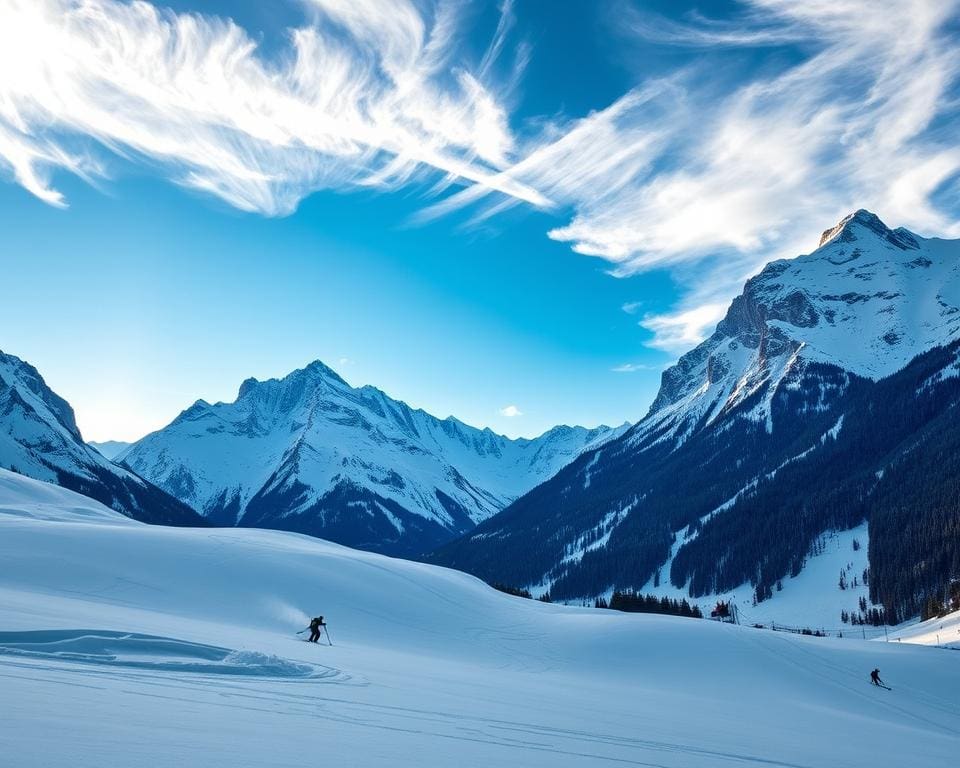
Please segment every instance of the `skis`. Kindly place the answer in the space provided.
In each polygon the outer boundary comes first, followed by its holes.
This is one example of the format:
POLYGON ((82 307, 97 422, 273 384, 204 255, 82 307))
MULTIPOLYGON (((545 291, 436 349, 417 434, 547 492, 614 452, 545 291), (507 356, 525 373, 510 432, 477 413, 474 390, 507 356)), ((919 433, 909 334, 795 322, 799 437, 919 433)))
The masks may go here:
POLYGON ((884 684, 880 683, 873 683, 871 680, 871 684, 889 691, 892 691, 892 688, 884 684))
MULTIPOLYGON (((333 646, 333 644, 329 634, 329 632, 325 624, 323 627, 323 631, 326 635, 327 641, 328 646, 333 646)), ((303 638, 304 642, 313 642, 308 638, 303 638)), ((304 632, 297 632, 296 635, 300 635, 304 632)))

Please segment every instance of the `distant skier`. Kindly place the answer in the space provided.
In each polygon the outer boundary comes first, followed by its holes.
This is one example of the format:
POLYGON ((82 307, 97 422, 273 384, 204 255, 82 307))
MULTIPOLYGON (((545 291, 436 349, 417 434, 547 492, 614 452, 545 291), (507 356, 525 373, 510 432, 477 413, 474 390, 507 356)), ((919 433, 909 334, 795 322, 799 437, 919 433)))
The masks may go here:
POLYGON ((311 633, 308 642, 318 643, 321 633, 321 628, 325 627, 324 616, 312 618, 309 627, 311 633))
POLYGON ((879 669, 875 669, 870 673, 871 677, 872 684, 882 687, 886 687, 879 675, 879 669))

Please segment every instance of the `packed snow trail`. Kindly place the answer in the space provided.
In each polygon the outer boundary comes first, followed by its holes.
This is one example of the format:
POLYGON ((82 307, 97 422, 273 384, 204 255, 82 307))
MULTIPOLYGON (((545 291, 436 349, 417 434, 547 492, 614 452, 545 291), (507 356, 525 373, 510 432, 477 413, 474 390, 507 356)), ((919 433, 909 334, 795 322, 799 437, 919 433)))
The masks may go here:
POLYGON ((0 739, 5 765, 13 768, 135 766, 191 768, 298 766, 317 761, 338 766, 540 766, 635 765, 667 768, 697 766, 947 766, 960 750, 960 655, 940 649, 902 644, 798 637, 700 621, 548 605, 504 595, 459 572, 355 551, 303 536, 258 530, 192 530, 139 525, 72 494, 0 474, 0 624, 0 739), (323 613, 338 641, 333 647, 305 643, 295 633, 323 613), (880 691, 869 685, 869 671, 877 666, 894 691, 880 691))
POLYGON ((891 639, 913 643, 951 648, 955 650, 960 650, 960 611, 955 611, 943 617, 935 617, 923 622, 903 624, 890 634, 891 639))

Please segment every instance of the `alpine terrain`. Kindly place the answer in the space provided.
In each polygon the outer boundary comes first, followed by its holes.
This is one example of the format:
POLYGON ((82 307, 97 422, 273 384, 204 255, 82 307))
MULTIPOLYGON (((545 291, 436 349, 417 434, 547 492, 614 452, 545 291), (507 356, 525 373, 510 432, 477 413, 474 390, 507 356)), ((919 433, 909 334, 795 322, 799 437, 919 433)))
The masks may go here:
POLYGON ((84 442, 77 427, 73 411, 69 404, 50 389, 34 367, 14 356, 0 352, 0 467, 40 480, 52 482, 90 497, 127 516, 147 522, 174 525, 204 525, 205 521, 189 507, 127 469, 116 466, 84 442))
POLYGON ((553 605, 507 596, 460 572, 356 550, 286 531, 174 528, 139 524, 69 491, 0 470, 0 668, 5 706, 0 728, 5 765, 17 768, 135 766, 158 768, 296 767, 321 754, 323 764, 364 768, 376 766, 574 768, 609 765, 703 768, 719 766, 808 767, 948 766, 960 748, 959 667, 948 651, 912 643, 934 644, 942 622, 907 628, 903 643, 805 637, 692 619, 553 605), (319 645, 302 642, 309 619, 322 613, 328 626, 319 645), (870 670, 878 667, 892 692, 870 685, 870 670))
POLYGON ((608 595, 615 589, 715 598, 735 595, 751 608, 790 594, 808 565, 829 550, 840 549, 826 581, 805 596, 808 605, 828 601, 834 621, 889 621, 935 610, 960 572, 960 515, 956 508, 960 477, 960 241, 922 238, 903 229, 890 229, 874 215, 861 209, 824 233, 818 249, 809 255, 770 263, 746 285, 712 335, 663 373, 660 390, 646 417, 618 439, 583 454, 562 471, 459 540, 440 549, 432 559, 482 576, 568 600, 608 595))
POLYGON ((558 427, 533 440, 514 440, 466 425, 451 417, 442 420, 393 399, 372 386, 353 388, 319 360, 280 379, 243 381, 236 402, 211 404, 199 400, 164 429, 146 436, 116 458, 219 525, 273 528, 308 533, 359 548, 395 554, 419 555, 469 530, 560 469, 582 451, 602 443, 627 429, 558 427))

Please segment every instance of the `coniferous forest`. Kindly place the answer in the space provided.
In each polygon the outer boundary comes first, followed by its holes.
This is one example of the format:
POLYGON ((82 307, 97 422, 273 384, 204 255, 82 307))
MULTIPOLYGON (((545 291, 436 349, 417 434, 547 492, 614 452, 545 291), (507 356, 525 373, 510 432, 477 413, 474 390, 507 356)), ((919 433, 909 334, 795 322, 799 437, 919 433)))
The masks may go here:
POLYGON ((601 597, 595 599, 594 607, 634 613, 648 613, 681 616, 691 618, 704 618, 699 606, 693 605, 685 599, 679 600, 651 595, 644 595, 631 591, 615 591, 609 601, 601 597))
POLYGON ((869 522, 870 597, 882 607, 882 621, 893 622, 947 603, 951 583, 960 577, 960 388, 955 365, 960 343, 926 352, 892 376, 874 383, 826 365, 808 364, 800 376, 772 397, 772 431, 737 415, 749 412, 762 391, 725 416, 733 426, 723 430, 700 430, 678 448, 666 441, 642 451, 628 449, 630 433, 604 450, 603 463, 592 470, 592 483, 585 489, 582 470, 595 458, 589 453, 459 541, 439 549, 430 559, 472 572, 488 580, 533 585, 549 574, 553 599, 590 599, 612 588, 623 593, 639 590, 658 574, 697 597, 752 584, 758 602, 772 597, 778 581, 798 574, 820 535, 869 522), (553 532, 567 528, 593 531, 580 542, 586 551, 576 558, 553 532), (589 547, 590 542, 608 533, 603 518, 620 510, 630 513, 611 531, 605 547, 589 547), (668 572, 660 572, 675 543, 681 544, 668 572), (722 514, 710 514, 728 501, 722 514))

